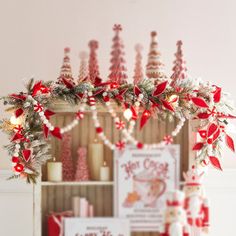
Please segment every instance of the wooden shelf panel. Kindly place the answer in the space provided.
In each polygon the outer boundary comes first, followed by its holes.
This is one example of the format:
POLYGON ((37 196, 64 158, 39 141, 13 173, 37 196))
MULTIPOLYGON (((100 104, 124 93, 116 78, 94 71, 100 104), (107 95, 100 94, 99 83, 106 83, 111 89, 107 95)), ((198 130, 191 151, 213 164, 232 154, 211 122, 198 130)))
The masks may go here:
POLYGON ((63 182, 56 182, 42 181, 41 184, 43 186, 113 186, 114 182, 112 181, 83 181, 79 182, 74 181, 66 182, 67 181, 63 182))

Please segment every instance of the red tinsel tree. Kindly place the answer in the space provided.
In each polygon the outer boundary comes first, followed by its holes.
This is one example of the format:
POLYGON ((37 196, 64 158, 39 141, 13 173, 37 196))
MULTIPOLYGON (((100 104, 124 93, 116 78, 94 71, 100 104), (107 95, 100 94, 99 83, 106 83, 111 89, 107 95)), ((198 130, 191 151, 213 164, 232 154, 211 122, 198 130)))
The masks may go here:
POLYGON ((122 29, 121 25, 117 24, 113 27, 115 34, 115 35, 112 40, 113 40, 112 50, 111 54, 111 58, 110 63, 111 61, 110 72, 109 76, 110 81, 118 84, 122 84, 127 83, 127 76, 126 72, 127 70, 125 66, 125 62, 124 55, 125 55, 124 50, 124 46, 119 34, 122 29))
POLYGON ((79 83, 85 80, 86 77, 87 79, 88 75, 88 64, 87 62, 88 56, 86 52, 81 52, 79 55, 80 60, 80 64, 79 73, 78 80, 77 82, 79 83))
POLYGON ((158 49, 157 37, 157 33, 154 31, 152 32, 151 33, 151 37, 150 50, 148 56, 148 61, 146 67, 146 76, 151 79, 155 79, 155 81, 159 82, 166 78, 163 67, 164 67, 164 64, 162 63, 160 58, 161 54, 158 49))
POLYGON ((67 46, 64 50, 64 54, 63 63, 61 67, 60 75, 58 79, 59 84, 60 83, 64 83, 63 80, 66 80, 71 83, 74 84, 74 80, 72 75, 72 71, 71 69, 69 53, 70 53, 70 48, 68 47, 67 46))
POLYGON ((137 44, 135 47, 136 55, 135 62, 134 75, 133 79, 134 77, 134 84, 138 84, 143 78, 142 60, 142 57, 141 52, 143 48, 140 44, 137 44))
POLYGON ((176 59, 175 59, 174 63, 174 67, 172 68, 173 72, 172 76, 171 77, 172 81, 172 85, 175 85, 175 83, 178 79, 179 80, 187 78, 187 73, 186 62, 183 57, 182 47, 182 43, 183 44, 181 40, 178 40, 176 46, 177 44, 177 52, 175 54, 176 59))
POLYGON ((62 141, 61 154, 61 158, 63 170, 63 181, 73 181, 74 179, 74 174, 73 163, 71 149, 71 135, 67 133, 66 132, 63 136, 62 141))
POLYGON ((79 147, 77 153, 78 153, 77 162, 77 166, 75 174, 75 180, 78 181, 88 181, 89 179, 89 171, 87 159, 87 149, 84 147, 79 147))
POLYGON ((94 83, 96 78, 99 77, 99 67, 98 63, 96 49, 97 51, 99 44, 98 46, 98 41, 94 40, 91 40, 89 43, 90 52, 89 59, 89 81, 90 79, 91 83, 94 83))

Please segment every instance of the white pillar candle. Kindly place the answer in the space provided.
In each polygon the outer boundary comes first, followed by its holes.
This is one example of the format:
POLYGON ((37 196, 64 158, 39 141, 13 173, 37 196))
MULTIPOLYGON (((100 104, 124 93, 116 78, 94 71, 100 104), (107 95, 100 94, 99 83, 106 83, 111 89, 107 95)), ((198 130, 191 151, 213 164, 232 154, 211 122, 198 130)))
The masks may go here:
POLYGON ((86 198, 80 198, 80 217, 84 217, 82 218, 87 217, 88 217, 89 214, 88 213, 89 206, 88 202, 86 198))
POLYGON ((47 167, 48 181, 58 182, 62 181, 62 164, 61 162, 57 162, 53 161, 54 162, 49 162, 47 163, 47 167))
POLYGON ((110 176, 109 172, 110 172, 109 168, 106 163, 105 161, 103 164, 103 166, 101 166, 100 171, 100 181, 108 181, 110 180, 110 176))
POLYGON ((94 217, 94 207, 91 203, 89 206, 89 217, 94 217))
POLYGON ((90 171, 91 175, 91 179, 94 180, 99 180, 100 178, 100 167, 102 166, 104 158, 104 148, 103 144, 98 143, 95 139, 94 143, 93 143, 89 145, 89 149, 88 158, 90 171))
POLYGON ((79 217, 80 215, 80 197, 76 196, 72 198, 72 207, 74 215, 74 217, 79 217))

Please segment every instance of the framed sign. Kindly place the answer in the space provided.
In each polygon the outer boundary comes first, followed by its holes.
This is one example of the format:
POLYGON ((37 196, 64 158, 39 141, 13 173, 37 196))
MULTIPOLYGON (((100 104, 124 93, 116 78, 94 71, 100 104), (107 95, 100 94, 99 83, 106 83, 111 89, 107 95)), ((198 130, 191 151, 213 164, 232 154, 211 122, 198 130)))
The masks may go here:
POLYGON ((76 218, 72 217, 74 218, 64 218, 64 236, 130 236, 130 228, 129 221, 128 219, 106 218, 76 218))
POLYGON ((178 188, 179 184, 179 173, 180 151, 179 145, 169 145, 162 148, 151 149, 149 150, 133 148, 132 146, 128 147, 123 151, 115 151, 115 193, 114 197, 115 205, 115 215, 118 217, 130 219, 131 231, 140 232, 150 231, 148 232, 158 231, 161 224, 165 205, 165 195, 166 191, 178 188))

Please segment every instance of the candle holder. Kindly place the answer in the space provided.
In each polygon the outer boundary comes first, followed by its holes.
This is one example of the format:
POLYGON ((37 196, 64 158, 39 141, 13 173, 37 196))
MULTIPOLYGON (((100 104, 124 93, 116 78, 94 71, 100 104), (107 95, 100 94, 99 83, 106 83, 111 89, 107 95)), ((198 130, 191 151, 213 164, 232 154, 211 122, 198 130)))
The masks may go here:
POLYGON ((57 162, 55 157, 54 156, 53 160, 47 163, 47 180, 50 181, 54 182, 58 182, 62 181, 62 162, 57 162))

